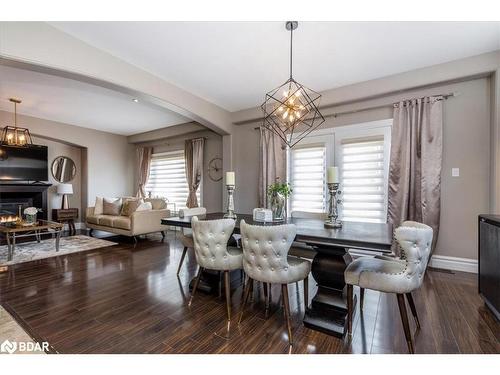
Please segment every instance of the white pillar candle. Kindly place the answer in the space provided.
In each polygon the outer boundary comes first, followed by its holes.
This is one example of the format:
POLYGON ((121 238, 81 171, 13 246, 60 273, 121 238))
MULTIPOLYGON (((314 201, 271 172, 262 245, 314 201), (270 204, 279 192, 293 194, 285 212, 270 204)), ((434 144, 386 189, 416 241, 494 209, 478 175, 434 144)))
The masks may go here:
POLYGON ((328 167, 327 170, 327 183, 338 183, 340 182, 339 178, 339 174, 338 167, 328 167))
POLYGON ((235 172, 233 171, 229 171, 231 172, 226 172, 226 185, 235 185, 235 172))

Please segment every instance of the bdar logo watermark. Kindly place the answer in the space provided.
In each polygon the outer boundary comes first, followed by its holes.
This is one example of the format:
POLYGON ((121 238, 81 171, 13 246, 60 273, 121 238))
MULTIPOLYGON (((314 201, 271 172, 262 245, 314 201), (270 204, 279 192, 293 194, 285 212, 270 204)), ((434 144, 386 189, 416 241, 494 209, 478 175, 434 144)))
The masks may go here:
POLYGON ((6 340, 0 344, 0 353, 5 353, 12 354, 16 352, 31 352, 38 351, 40 352, 48 350, 49 343, 47 342, 37 343, 39 342, 26 342, 22 341, 20 342, 6 340))

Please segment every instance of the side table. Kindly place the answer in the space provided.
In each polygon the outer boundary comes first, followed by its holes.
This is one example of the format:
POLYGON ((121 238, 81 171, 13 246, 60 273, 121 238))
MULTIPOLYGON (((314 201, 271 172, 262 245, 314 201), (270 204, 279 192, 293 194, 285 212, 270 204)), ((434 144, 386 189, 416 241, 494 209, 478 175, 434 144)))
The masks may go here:
POLYGON ((66 209, 52 209, 52 220, 62 223, 67 223, 69 228, 70 235, 76 235, 76 230, 74 220, 78 218, 79 212, 78 208, 70 208, 66 209))

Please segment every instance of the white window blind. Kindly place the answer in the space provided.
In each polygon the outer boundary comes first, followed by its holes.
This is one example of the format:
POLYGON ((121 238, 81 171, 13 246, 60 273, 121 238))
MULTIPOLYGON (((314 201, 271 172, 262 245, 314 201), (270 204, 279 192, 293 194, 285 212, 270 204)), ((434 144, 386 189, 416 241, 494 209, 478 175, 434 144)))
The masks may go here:
POLYGON ((386 221, 387 194, 386 179, 387 172, 384 160, 385 150, 384 135, 359 138, 345 138, 340 141, 341 149, 342 195, 343 202, 342 211, 343 220, 350 221, 381 223, 386 221))
POLYGON ((318 144, 316 145, 309 145, 292 149, 290 151, 290 176, 289 180, 293 189, 290 205, 292 211, 323 212, 325 209, 325 191, 326 149, 325 145, 318 144))
MULTIPOLYGON (((153 154, 151 163, 149 180, 146 186, 146 193, 151 192, 153 197, 158 196, 163 197, 168 199, 169 203, 175 203, 177 209, 186 208, 186 203, 188 195, 188 185, 186 179, 184 150, 170 152, 153 154)), ((200 187, 197 192, 197 199, 200 204, 200 187)))

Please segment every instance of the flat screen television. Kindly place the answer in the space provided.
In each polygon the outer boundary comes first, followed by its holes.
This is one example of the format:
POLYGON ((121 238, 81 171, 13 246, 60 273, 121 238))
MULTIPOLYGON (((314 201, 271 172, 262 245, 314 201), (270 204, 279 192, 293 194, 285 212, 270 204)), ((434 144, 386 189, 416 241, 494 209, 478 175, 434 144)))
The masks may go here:
POLYGON ((46 146, 35 145, 20 147, 8 145, 0 144, 0 180, 5 181, 48 181, 48 155, 46 146))

